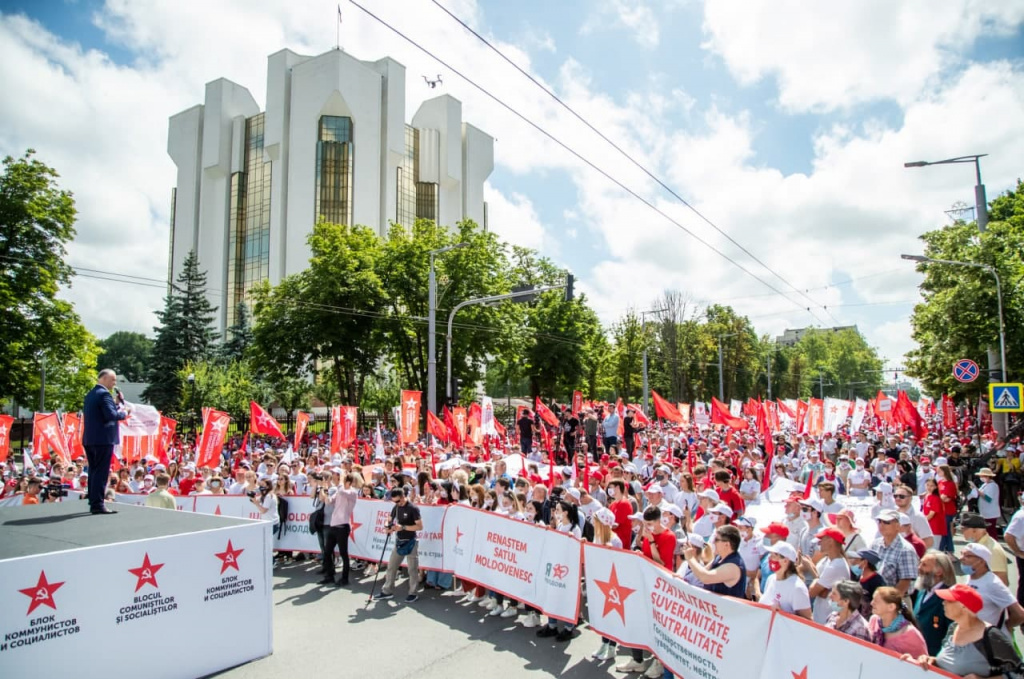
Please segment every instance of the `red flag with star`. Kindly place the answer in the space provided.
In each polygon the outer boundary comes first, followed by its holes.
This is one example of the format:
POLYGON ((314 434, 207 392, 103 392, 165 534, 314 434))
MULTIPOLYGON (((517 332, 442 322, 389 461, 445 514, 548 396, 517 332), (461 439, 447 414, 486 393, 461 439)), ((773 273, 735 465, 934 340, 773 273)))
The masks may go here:
POLYGON ((332 408, 331 454, 338 454, 341 450, 349 447, 356 438, 357 428, 357 406, 336 406, 332 408))
POLYGON ((220 573, 223 574, 227 569, 232 568, 237 571, 239 571, 237 560, 239 556, 246 550, 233 548, 232 542, 229 538, 225 552, 215 553, 216 557, 222 561, 220 573))
POLYGON ((221 455, 227 434, 227 427, 231 417, 226 413, 211 409, 204 418, 203 429, 196 458, 196 464, 197 468, 219 466, 219 459, 221 455))
POLYGON ((419 437, 420 412, 422 395, 422 391, 404 390, 401 393, 401 419, 400 442, 404 444, 412 443, 416 443, 419 437))
POLYGON ((169 450, 175 435, 177 422, 174 419, 161 415, 160 422, 160 428, 157 440, 157 447, 156 454, 159 461, 166 466, 169 464, 169 450))
POLYGON ((46 577, 45 571, 41 571, 37 583, 34 587, 18 590, 31 599, 26 615, 31 615, 39 606, 46 606, 54 610, 57 609, 53 594, 66 583, 64 582, 57 582, 49 583, 46 577))
POLYGON ((727 406, 716 398, 712 396, 711 401, 711 420, 712 424, 724 425, 732 429, 743 430, 748 428, 748 423, 742 418, 732 416, 727 406))
POLYGON ((250 421, 249 430, 254 433, 259 434, 275 436, 282 439, 286 438, 275 418, 253 400, 250 404, 250 421))
POLYGON ((581 391, 577 390, 573 392, 571 406, 571 410, 573 415, 577 415, 581 412, 583 405, 583 396, 581 391))
POLYGON ((66 413, 63 419, 63 430, 66 446, 72 460, 75 460, 85 456, 84 447, 82 443, 82 430, 81 421, 77 413, 66 413))
POLYGON ((0 414, 0 462, 6 461, 9 455, 10 433, 14 418, 7 415, 0 414))
POLYGON ((539 417, 547 424, 553 426, 558 426, 559 422, 557 417, 541 400, 539 396, 535 400, 535 409, 539 417))
POLYGON ((427 433, 440 441, 447 443, 449 439, 449 433, 446 426, 436 414, 428 410, 427 413, 427 433))
POLYGON ((298 452, 310 418, 310 414, 299 411, 296 416, 296 423, 294 437, 293 450, 298 452))
POLYGON ((443 407, 443 420, 448 433, 448 440, 458 446, 463 442, 457 426, 454 415, 447 405, 443 407))
POLYGON ((662 397, 656 391, 651 390, 656 417, 681 424, 683 424, 684 420, 683 416, 676 407, 662 397))
MULTIPOLYGON (((55 451, 65 466, 71 463, 71 458, 66 446, 62 429, 56 413, 43 414, 35 412, 33 426, 34 426, 33 439, 47 444, 40 449, 46 451, 48 447, 55 451)), ((44 457, 48 455, 44 452, 44 457)))

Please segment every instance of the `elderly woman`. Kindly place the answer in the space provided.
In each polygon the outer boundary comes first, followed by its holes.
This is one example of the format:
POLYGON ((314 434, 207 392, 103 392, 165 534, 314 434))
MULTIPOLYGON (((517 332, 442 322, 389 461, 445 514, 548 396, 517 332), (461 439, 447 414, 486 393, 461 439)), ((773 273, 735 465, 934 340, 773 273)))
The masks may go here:
POLYGON ((859 610, 863 597, 864 591, 858 582, 851 580, 842 580, 833 587, 828 600, 832 612, 826 620, 824 626, 852 637, 867 641, 871 641, 868 623, 861 614, 859 610))
POLYGON ((873 614, 868 624, 872 643, 898 653, 906 653, 916 657, 927 654, 926 642, 913 620, 913 615, 905 605, 903 597, 895 587, 885 586, 876 589, 872 598, 872 608, 873 614))
POLYGON ((1024 669, 1011 641, 1001 630, 986 623, 978 618, 977 614, 983 607, 982 597, 976 590, 965 584, 958 584, 949 588, 937 590, 936 594, 943 600, 944 613, 953 622, 937 656, 902 654, 903 659, 923 666, 932 665, 951 673, 969 679, 991 678, 1020 679, 1024 674, 1024 669))

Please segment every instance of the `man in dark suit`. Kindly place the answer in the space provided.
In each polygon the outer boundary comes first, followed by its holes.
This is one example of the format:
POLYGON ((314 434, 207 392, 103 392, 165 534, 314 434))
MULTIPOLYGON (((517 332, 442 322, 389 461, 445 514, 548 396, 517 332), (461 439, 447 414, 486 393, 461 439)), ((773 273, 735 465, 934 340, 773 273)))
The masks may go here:
POLYGON ((919 575, 915 583, 913 595, 913 611, 927 646, 929 655, 937 655, 947 632, 950 621, 944 613, 943 602, 935 593, 938 589, 948 588, 957 582, 952 560, 948 554, 930 549, 919 562, 919 575))
POLYGON ((88 500, 92 514, 113 514, 117 511, 105 507, 105 491, 109 476, 114 446, 120 443, 119 421, 127 418, 130 410, 118 408, 111 393, 117 382, 117 376, 113 370, 105 369, 98 374, 97 384, 85 397, 83 409, 83 428, 82 441, 88 461, 88 500))

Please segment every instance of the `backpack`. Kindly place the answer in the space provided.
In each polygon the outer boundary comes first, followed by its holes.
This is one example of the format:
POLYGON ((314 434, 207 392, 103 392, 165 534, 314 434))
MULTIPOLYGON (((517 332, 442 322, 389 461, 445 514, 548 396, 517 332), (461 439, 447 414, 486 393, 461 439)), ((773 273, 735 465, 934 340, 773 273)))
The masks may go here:
POLYGON ((284 528, 287 521, 288 511, 288 501, 278 495, 277 502, 279 521, 277 534, 278 540, 283 537, 284 528))

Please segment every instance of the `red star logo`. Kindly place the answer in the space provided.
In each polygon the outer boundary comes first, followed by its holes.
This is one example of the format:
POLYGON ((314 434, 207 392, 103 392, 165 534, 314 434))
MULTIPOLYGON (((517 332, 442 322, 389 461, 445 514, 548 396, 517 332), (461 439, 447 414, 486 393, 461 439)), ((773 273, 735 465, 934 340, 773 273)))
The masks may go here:
POLYGON ((215 509, 214 515, 222 515, 221 509, 219 505, 220 504, 218 504, 215 509))
POLYGON ((807 672, 808 668, 806 665, 801 672, 795 672, 791 671, 792 676, 793 674, 793 679, 807 679, 807 672))
POLYGON ((458 544, 461 538, 464 534, 459 528, 457 525, 456 534, 456 543, 458 544))
POLYGON ((137 577, 138 580, 134 591, 137 592, 146 584, 150 584, 155 588, 159 588, 155 575, 162 568, 164 564, 152 564, 147 553, 146 553, 141 567, 132 569, 128 569, 130 573, 137 577))
POLYGON ((56 610, 56 606, 53 595, 59 588, 63 586, 64 582, 54 583, 49 583, 46 578, 45 571, 41 571, 37 584, 33 587, 19 590, 22 593, 29 597, 31 600, 26 616, 30 614, 41 605, 45 605, 56 610))
POLYGON ((227 569, 232 568, 239 572, 237 557, 245 550, 241 549, 234 549, 231 540, 228 540, 226 551, 219 553, 215 553, 215 556, 221 560, 222 564, 220 573, 223 574, 227 569))
POLYGON ((623 586, 619 583, 615 567, 613 564, 610 575, 607 581, 594 580, 595 582, 604 595, 605 599, 602 617, 606 617, 612 611, 617 612, 624 625, 625 623, 624 616, 625 618, 624 605, 627 598, 637 590, 629 588, 623 586))
POLYGON ((350 531, 349 540, 355 543, 355 531, 364 524, 357 522, 353 520, 350 525, 351 525, 350 531))

